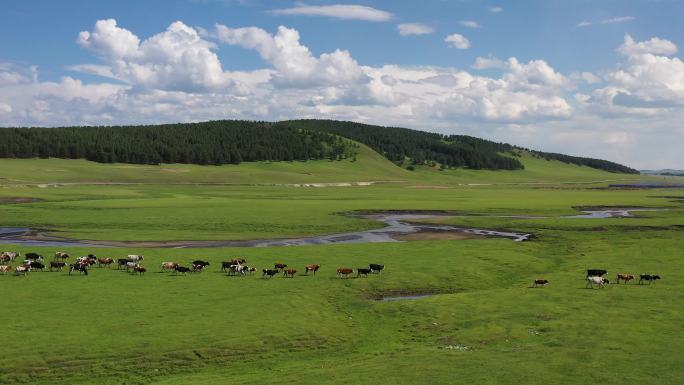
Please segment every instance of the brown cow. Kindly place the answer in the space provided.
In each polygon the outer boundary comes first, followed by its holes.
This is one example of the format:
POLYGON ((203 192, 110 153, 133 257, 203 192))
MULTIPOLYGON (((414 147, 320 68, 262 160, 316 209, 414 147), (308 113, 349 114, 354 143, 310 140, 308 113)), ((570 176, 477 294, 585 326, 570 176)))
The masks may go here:
POLYGON ((111 258, 97 258, 97 263, 99 267, 105 266, 109 267, 113 262, 113 259, 111 258))
POLYGON ((628 283, 630 281, 635 279, 635 276, 630 274, 623 273, 619 273, 617 274, 617 278, 616 280, 618 285, 620 282, 620 280, 624 281, 624 283, 628 283))
POLYGON ((139 273, 137 274, 142 275, 146 272, 146 268, 143 267, 139 265, 138 265, 133 269, 133 273, 139 273))
POLYGON ((297 270, 295 269, 284 269, 283 272, 283 277, 288 277, 293 278, 297 272, 297 270))
POLYGON ((312 264, 310 265, 306 265, 305 268, 305 275, 308 275, 309 272, 313 272, 313 275, 315 275, 320 266, 319 264, 312 264))
POLYGON ((341 268, 337 269, 337 276, 341 278, 343 276, 346 278, 351 274, 355 271, 354 270, 350 268, 341 268))
POLYGON ((20 252, 11 252, 5 251, 0 254, 0 261, 5 261, 10 262, 8 261, 13 261, 22 254, 18 253, 20 252))
POLYGON ((178 265, 177 263, 173 262, 163 262, 161 265, 161 271, 165 271, 169 270, 171 271, 175 271, 175 269, 178 265))
POLYGON ((8 272, 12 271, 12 266, 8 265, 0 265, 0 273, 5 274, 10 273, 8 272))
POLYGON ((68 253, 60 251, 56 251, 54 255, 54 260, 61 260, 63 261, 69 258, 69 257, 68 253))

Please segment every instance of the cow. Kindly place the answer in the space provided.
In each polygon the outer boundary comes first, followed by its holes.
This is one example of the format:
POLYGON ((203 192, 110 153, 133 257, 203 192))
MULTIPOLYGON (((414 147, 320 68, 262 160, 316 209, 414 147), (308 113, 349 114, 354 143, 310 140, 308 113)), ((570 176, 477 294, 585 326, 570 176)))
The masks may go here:
POLYGON ((384 270, 385 265, 375 264, 370 264, 369 266, 370 270, 374 273, 379 273, 384 270))
POLYGON ((38 261, 43 260, 43 259, 42 255, 35 253, 27 253, 25 257, 25 259, 34 261, 38 261))
POLYGON ((373 272, 372 271, 370 268, 358 268, 357 271, 357 277, 359 277, 362 275, 366 277, 373 272))
POLYGON ((0 260, 5 261, 13 261, 18 257, 22 255, 18 252, 13 252, 5 251, 0 254, 0 260))
POLYGON ((246 259, 244 258, 233 258, 232 260, 231 258, 230 264, 234 265, 237 264, 241 265, 245 263, 246 261, 246 259))
POLYGON ((0 265, 0 274, 5 274, 9 273, 12 269, 12 266, 8 265, 0 265))
POLYGON ((112 258, 97 258, 97 263, 99 267, 105 266, 110 267, 111 265, 114 261, 112 258))
POLYGON ((174 270, 175 270, 175 267, 179 265, 178 264, 174 262, 163 262, 161 265, 161 271, 174 270))
POLYGON ((593 285, 596 284, 600 287, 598 288, 603 288, 606 286, 605 285, 609 284, 609 280, 600 276, 587 276, 587 283, 586 287, 590 287, 593 288, 593 285))
POLYGON ((278 270, 282 270, 286 268, 287 266, 287 264, 281 263, 275 263, 274 266, 274 268, 278 270))
POLYGON ((279 270, 277 269, 262 269, 262 278, 271 278, 275 275, 279 273, 279 270))
POLYGON ((588 269, 587 272, 587 276, 590 277, 601 277, 607 274, 607 270, 599 269, 588 269))
POLYGON ((283 277, 288 277, 292 278, 296 275, 297 271, 296 269, 291 269, 292 268, 288 269, 284 269, 283 272, 283 277))
POLYGON ((29 273, 31 269, 30 265, 24 264, 25 265, 20 265, 15 268, 15 275, 20 275, 25 276, 29 273))
POLYGON ((201 272, 204 268, 207 265, 199 264, 192 264, 192 272, 201 272))
POLYGON ((640 277, 639 284, 642 284, 642 281, 646 281, 650 283, 648 284, 654 283, 658 280, 662 278, 658 275, 645 274, 641 274, 640 277))
POLYGON ((134 271, 136 267, 140 267, 140 265, 138 263, 134 262, 127 262, 126 267, 126 271, 134 271))
POLYGON ((31 269, 34 270, 34 269, 37 270, 43 271, 45 267, 45 266, 43 263, 35 261, 34 261, 27 263, 29 264, 31 269))
POLYGON ((146 268, 143 267, 139 265, 135 267, 134 266, 133 273, 139 273, 137 274, 142 275, 146 272, 146 268))
POLYGON ((144 256, 142 255, 128 255, 127 258, 128 262, 140 262, 144 260, 144 256))
POLYGON ((622 273, 618 273, 616 279, 617 284, 619 284, 621 280, 626 284, 627 283, 630 281, 635 279, 635 276, 630 274, 622 273))
POLYGON ((305 275, 308 275, 309 272, 312 272, 314 276, 319 269, 320 269, 320 265, 318 264, 313 264, 309 265, 306 265, 305 268, 305 275))
POLYGON ((79 275, 83 274, 87 276, 88 274, 88 269, 90 265, 86 263, 75 263, 68 266, 70 266, 68 275, 69 274, 70 276, 73 271, 78 271, 79 275))
POLYGON ((177 265, 174 269, 174 274, 180 273, 185 274, 188 272, 190 272, 190 268, 183 266, 177 265))
POLYGON ((97 260, 95 256, 91 254, 91 255, 86 256, 82 257, 78 257, 75 262, 79 264, 86 264, 90 266, 96 264, 97 260))
POLYGON ((533 283, 533 287, 537 287, 541 286, 542 287, 546 286, 549 282, 548 280, 544 279, 535 279, 533 283))
POLYGON ((203 267, 209 266, 211 264, 207 261, 200 260, 196 260, 191 263, 193 265, 201 265, 203 267))
POLYGON ((337 271, 337 276, 341 278, 342 277, 344 276, 346 278, 351 274, 352 274, 354 270, 350 268, 338 268, 337 271))
POLYGON ((60 251, 56 251, 58 252, 55 252, 53 260, 57 261, 58 260, 65 260, 69 258, 69 254, 65 252, 60 251))
POLYGON ((230 265, 229 269, 228 274, 233 276, 239 273, 240 274, 244 276, 248 268, 247 266, 239 264, 233 264, 235 265, 230 265))
POLYGON ((225 261, 221 262, 221 271, 224 272, 225 272, 230 269, 230 266, 235 265, 236 265, 236 263, 232 263, 232 261, 225 261))
POLYGON ((117 261, 117 269, 121 269, 125 267, 129 261, 128 260, 128 259, 123 258, 119 258, 117 261))
POLYGON ((50 264, 50 271, 53 271, 53 269, 58 269, 56 270, 61 271, 66 265, 66 263, 65 262, 55 261, 51 261, 50 264))
POLYGON ((247 271, 250 275, 254 275, 252 274, 257 271, 257 268, 255 267, 245 267, 247 271))

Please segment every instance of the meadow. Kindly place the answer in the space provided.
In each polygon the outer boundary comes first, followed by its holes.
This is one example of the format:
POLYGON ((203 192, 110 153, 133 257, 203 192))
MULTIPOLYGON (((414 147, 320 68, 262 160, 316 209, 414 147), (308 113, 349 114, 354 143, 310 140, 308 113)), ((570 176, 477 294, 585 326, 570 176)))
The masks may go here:
MULTIPOLYGON (((0 276, 0 291, 3 295, 0 383, 71 384, 323 384, 350 383, 387 384, 615 384, 653 382, 672 385, 681 382, 684 344, 683 282, 684 196, 681 189, 619 190, 605 188, 611 180, 653 181, 661 178, 614 174, 531 158, 524 159, 526 170, 498 172, 420 168, 413 172, 399 169, 365 148, 355 162, 260 163, 218 167, 181 165, 139 166, 49 159, 0 160, 0 226, 41 228, 71 238, 132 241, 277 238, 341 232, 378 227, 380 223, 340 215, 355 210, 453 210, 464 213, 551 216, 543 219, 460 217, 441 220, 455 225, 532 232, 537 237, 528 243, 494 238, 467 240, 256 248, 157 249, 130 248, 64 248, 72 254, 118 258, 130 254, 145 254, 146 275, 138 276, 114 269, 93 268, 87 277, 58 272, 31 272, 28 277, 0 276), (249 265, 263 268, 282 261, 299 270, 311 262, 323 265, 317 276, 263 279, 259 276, 229 277, 219 271, 220 261, 243 255, 249 265), (606 268, 612 281, 616 273, 658 273, 664 278, 655 285, 611 285, 604 289, 585 289, 584 275, 587 268, 606 268), (581 206, 640 206, 668 208, 664 211, 640 212, 631 218, 571 219, 556 216, 572 214, 581 206), (211 261, 208 271, 184 276, 158 272, 160 262, 169 260, 187 264, 197 258, 211 261), (386 264, 386 271, 364 278, 336 279, 337 267, 362 267, 371 263, 386 264), (383 181, 369 186, 335 187, 298 187, 293 184, 354 182, 383 181), (436 294, 418 300, 383 302, 378 297, 412 293, 436 294), (546 288, 529 288, 536 277, 550 280, 546 288)), ((57 248, 2 245, 2 249, 52 254, 57 248)), ((666 183, 680 183, 681 178, 666 178, 666 183)))

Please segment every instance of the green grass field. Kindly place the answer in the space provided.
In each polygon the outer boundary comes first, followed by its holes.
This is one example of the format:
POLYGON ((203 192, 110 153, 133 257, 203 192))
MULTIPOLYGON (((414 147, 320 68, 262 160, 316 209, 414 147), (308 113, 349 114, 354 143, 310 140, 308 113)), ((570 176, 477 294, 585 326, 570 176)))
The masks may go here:
MULTIPOLYGON (((0 160, 0 226, 42 228, 67 237, 112 240, 193 240, 273 238, 341 232, 376 227, 380 224, 338 214, 358 210, 437 209, 473 213, 565 215, 575 213, 574 206, 641 206, 669 208, 665 211, 643 212, 632 218, 594 219, 529 219, 474 217, 444 219, 456 225, 532 232, 538 237, 530 242, 491 239, 265 248, 163 249, 65 248, 71 254, 122 257, 130 253, 143 253, 148 273, 142 277, 111 269, 93 269, 88 277, 69 276, 64 272, 32 272, 28 277, 0 276, 0 291, 3 295, 0 383, 73 384, 571 384, 680 383, 684 372, 683 291, 684 193, 678 189, 646 190, 602 190, 610 179, 659 181, 663 178, 619 175, 525 157, 526 171, 496 172, 464 170, 439 171, 422 167, 413 172, 400 169, 364 148, 356 161, 258 164, 219 167, 178 165, 146 166, 108 165, 62 160, 0 160), (243 255, 250 265, 264 268, 281 261, 301 270, 309 262, 323 265, 317 276, 263 280, 259 276, 229 277, 218 272, 220 261, 243 255), (655 285, 612 285, 602 290, 585 289, 583 274, 587 268, 606 268, 612 280, 617 272, 658 273, 664 278, 655 285), (182 276, 159 272, 159 263, 170 260, 186 264, 197 258, 213 262, 207 272, 182 276), (386 272, 366 278, 336 279, 334 270, 343 266, 357 268, 371 263, 386 264, 386 272), (413 301, 379 302, 375 297, 399 292, 439 294, 413 301), (341 187, 295 187, 290 184, 393 181, 369 186, 341 187), (534 278, 547 278, 551 285, 542 289, 529 289, 534 278)), ((52 254, 57 248, 0 245, 3 249, 52 254)), ((679 183, 683 178, 667 178, 664 182, 679 183)))

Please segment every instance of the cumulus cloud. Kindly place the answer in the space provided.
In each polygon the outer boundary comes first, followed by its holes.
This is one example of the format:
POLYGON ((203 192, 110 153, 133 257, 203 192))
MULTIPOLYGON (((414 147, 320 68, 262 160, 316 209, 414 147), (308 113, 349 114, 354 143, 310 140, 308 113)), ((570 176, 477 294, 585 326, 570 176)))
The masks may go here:
POLYGON ((481 28, 481 26, 477 21, 467 20, 463 20, 465 21, 460 21, 460 24, 465 27, 474 29, 481 28))
POLYGON ((377 22, 385 22, 391 20, 393 15, 389 12, 366 6, 359 5, 335 4, 336 5, 313 6, 303 5, 290 8, 272 10, 271 13, 278 15, 293 15, 320 16, 341 19, 350 19, 377 22))
POLYGON ((623 44, 618 48, 618 52, 626 56, 631 57, 643 54, 665 55, 669 56, 675 54, 678 50, 676 45, 670 41, 661 39, 655 37, 647 41, 640 42, 636 42, 629 34, 625 35, 623 44))
POLYGON ((497 58, 490 55, 491 56, 485 57, 477 57, 475 61, 470 67, 474 69, 479 69, 502 68, 504 67, 504 62, 500 59, 497 58))
POLYGON ((449 35, 443 40, 451 47, 458 49, 466 49, 470 48, 470 41, 465 37, 464 36, 457 33, 456 33, 449 35))
POLYGON ((397 26, 399 32, 401 36, 417 35, 421 35, 430 34, 434 32, 434 28, 429 25, 421 23, 404 23, 397 26))

